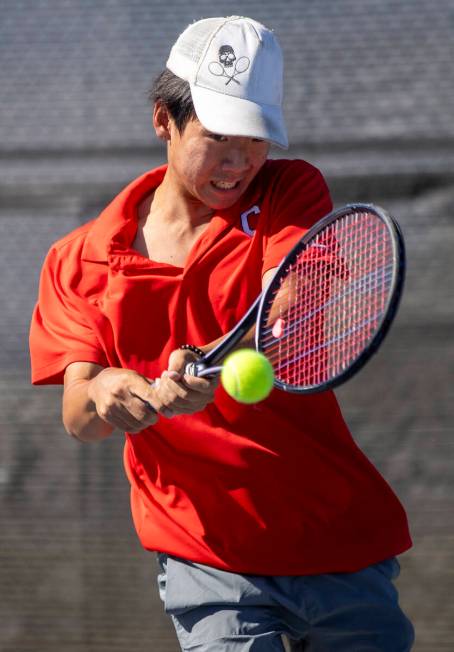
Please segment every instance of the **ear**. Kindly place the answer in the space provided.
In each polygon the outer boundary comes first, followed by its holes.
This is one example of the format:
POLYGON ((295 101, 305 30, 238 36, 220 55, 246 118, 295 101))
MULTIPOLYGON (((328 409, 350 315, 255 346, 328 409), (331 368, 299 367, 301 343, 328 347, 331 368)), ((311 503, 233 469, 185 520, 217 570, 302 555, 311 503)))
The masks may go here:
POLYGON ((171 133, 170 116, 168 110, 159 100, 154 106, 153 113, 153 124, 157 137, 162 140, 170 141, 171 137, 171 133))

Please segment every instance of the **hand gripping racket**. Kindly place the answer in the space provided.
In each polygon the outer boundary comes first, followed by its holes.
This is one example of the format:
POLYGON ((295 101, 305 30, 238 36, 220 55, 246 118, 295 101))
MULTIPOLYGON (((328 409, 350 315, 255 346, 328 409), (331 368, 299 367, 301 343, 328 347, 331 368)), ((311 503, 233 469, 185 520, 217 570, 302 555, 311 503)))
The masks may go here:
POLYGON ((236 346, 255 323, 255 347, 271 361, 275 375, 274 387, 295 393, 311 393, 338 386, 360 370, 381 344, 395 316, 403 288, 405 268, 405 252, 403 239, 397 223, 381 208, 367 204, 352 204, 331 213, 315 224, 294 247, 279 265, 271 281, 237 325, 222 342, 200 360, 187 366, 186 373, 197 376, 213 375, 220 372, 222 359, 236 346))

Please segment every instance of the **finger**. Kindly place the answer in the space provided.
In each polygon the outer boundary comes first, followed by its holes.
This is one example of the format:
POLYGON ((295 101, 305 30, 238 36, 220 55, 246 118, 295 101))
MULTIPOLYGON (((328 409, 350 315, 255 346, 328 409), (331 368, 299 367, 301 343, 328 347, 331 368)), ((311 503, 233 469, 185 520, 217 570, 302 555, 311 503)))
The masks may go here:
POLYGON ((189 401, 180 399, 176 399, 162 407, 159 413, 167 418, 171 418, 183 414, 192 414, 200 411, 204 409, 210 401, 205 396, 203 400, 193 401, 189 401))
POLYGON ((174 412, 160 400, 156 401, 156 395, 153 396, 154 405, 138 397, 127 406, 130 413, 133 417, 148 425, 153 425, 157 420, 158 414, 168 418, 175 416, 174 412))
POLYGON ((121 422, 122 427, 126 426, 133 430, 142 429, 157 422, 158 416, 156 411, 150 404, 149 408, 146 403, 137 397, 131 397, 128 399, 114 403, 108 407, 108 410, 110 418, 117 419, 119 423, 121 422))
POLYGON ((170 407, 176 406, 181 407, 185 403, 197 403, 201 400, 207 401, 212 399, 218 382, 210 382, 205 379, 191 377, 189 380, 192 386, 183 382, 175 382, 168 376, 161 378, 161 383, 159 387, 158 394, 160 400, 164 404, 170 407))
POLYGON ((187 414, 196 412, 204 409, 209 402, 214 399, 214 388, 212 383, 209 391, 210 383, 204 379, 194 379, 200 382, 195 383, 197 387, 203 387, 203 392, 193 390, 184 383, 178 383, 172 380, 171 373, 163 373, 160 384, 156 391, 156 398, 153 404, 156 408, 158 404, 171 410, 176 414, 187 414))
POLYGON ((147 388, 146 398, 130 392, 135 401, 128 405, 130 411, 136 418, 149 420, 153 425, 157 419, 149 415, 159 415, 160 414, 166 418, 170 418, 174 416, 173 411, 164 405, 162 401, 158 396, 156 390, 160 384, 160 377, 151 382, 150 387, 147 388), (150 391, 152 387, 154 391, 150 391))
POLYGON ((124 418, 121 414, 112 414, 109 419, 108 422, 116 428, 122 431, 127 432, 138 432, 139 428, 143 430, 145 426, 134 426, 129 420, 124 418))
POLYGON ((196 408, 198 408, 200 402, 190 401, 177 398, 164 402, 163 401, 163 406, 160 411, 163 415, 169 418, 178 414, 183 413, 188 413, 196 411, 196 408))
POLYGON ((194 361, 198 359, 197 354, 194 354, 191 350, 185 349, 178 349, 171 352, 168 362, 168 371, 174 371, 179 373, 183 373, 185 368, 187 364, 194 361))
POLYGON ((135 417, 141 419, 146 417, 148 413, 157 413, 157 409, 151 404, 151 402, 142 397, 135 394, 136 393, 131 392, 132 397, 136 400, 131 402, 131 411, 135 417))
POLYGON ((160 378, 160 382, 156 390, 157 395, 160 400, 166 400, 164 401, 172 400, 178 397, 184 399, 186 398, 190 390, 183 382, 174 380, 169 372, 164 372, 160 378))
POLYGON ((177 382, 182 380, 182 374, 174 370, 166 370, 161 374, 161 378, 163 378, 167 377, 177 382))
POLYGON ((167 418, 172 418, 177 416, 186 415, 191 415, 201 411, 205 409, 206 405, 197 406, 193 405, 190 406, 186 404, 187 405, 177 408, 175 407, 171 413, 171 417, 167 418))
POLYGON ((204 378, 193 376, 189 374, 184 374, 183 379, 184 382, 187 387, 194 391, 202 393, 211 393, 218 387, 219 383, 219 377, 217 376, 209 378, 204 376, 204 378))
POLYGON ((208 403, 214 399, 214 394, 202 394, 198 392, 194 392, 188 391, 186 397, 184 398, 171 394, 166 394, 161 397, 162 405, 173 411, 174 414, 191 413, 204 409, 208 403))
POLYGON ((157 415, 160 414, 170 419, 174 414, 171 409, 161 404, 161 401, 156 407, 152 405, 147 401, 143 401, 143 403, 146 407, 147 411, 142 420, 149 420, 153 425, 157 419, 157 415))
POLYGON ((153 379, 149 379, 145 377, 141 376, 137 374, 133 379, 128 388, 129 394, 136 397, 143 401, 153 405, 154 390, 158 385, 160 381, 160 378, 153 379))

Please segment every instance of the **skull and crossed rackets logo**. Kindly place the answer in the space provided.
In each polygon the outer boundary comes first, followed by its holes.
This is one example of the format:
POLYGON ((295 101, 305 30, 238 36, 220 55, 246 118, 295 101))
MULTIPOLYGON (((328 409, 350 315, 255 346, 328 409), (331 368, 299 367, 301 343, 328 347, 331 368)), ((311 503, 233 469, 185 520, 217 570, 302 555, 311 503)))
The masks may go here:
POLYGON ((211 73, 216 76, 222 76, 227 78, 226 85, 233 81, 240 86, 240 82, 236 78, 238 75, 247 71, 250 65, 250 61, 248 57, 244 56, 237 58, 233 48, 229 45, 223 45, 219 48, 218 55, 218 61, 214 61, 209 64, 208 68, 211 73))

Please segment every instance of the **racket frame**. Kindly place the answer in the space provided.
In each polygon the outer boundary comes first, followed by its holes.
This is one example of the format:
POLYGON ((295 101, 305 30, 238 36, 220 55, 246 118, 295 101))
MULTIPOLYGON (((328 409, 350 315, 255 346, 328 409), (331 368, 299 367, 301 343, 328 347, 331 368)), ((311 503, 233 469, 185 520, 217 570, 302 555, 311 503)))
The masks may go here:
POLYGON ((391 285, 386 304, 383 311, 383 315, 374 335, 368 344, 346 369, 329 380, 321 384, 302 386, 290 385, 275 377, 273 386, 284 391, 293 393, 308 394, 327 390, 339 386, 358 372, 378 349, 388 332, 396 314, 402 294, 405 276, 406 256, 403 235, 397 222, 383 209, 373 204, 361 203, 352 203, 333 211, 321 219, 308 230, 281 262, 267 287, 258 298, 258 303, 255 336, 255 344, 257 351, 264 352, 261 343, 261 334, 266 326, 267 315, 272 304, 272 300, 279 287, 284 271, 322 230, 330 224, 351 213, 372 213, 382 220, 389 232, 392 249, 392 259, 393 263, 391 285))

